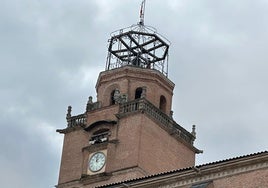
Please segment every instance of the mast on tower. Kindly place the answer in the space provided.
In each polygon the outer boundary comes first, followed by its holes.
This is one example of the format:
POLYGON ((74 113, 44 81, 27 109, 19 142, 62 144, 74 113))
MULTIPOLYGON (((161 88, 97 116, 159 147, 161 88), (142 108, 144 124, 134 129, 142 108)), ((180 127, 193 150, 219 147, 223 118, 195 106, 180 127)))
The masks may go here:
POLYGON ((146 1, 144 0, 143 0, 141 4, 140 13, 140 20, 139 24, 143 26, 144 24, 144 19, 145 9, 145 5, 146 1))
POLYGON ((144 23, 145 3, 147 1, 143 0, 141 4, 140 13, 140 20, 138 24, 133 25, 129 27, 118 30, 111 33, 111 37, 108 42, 109 42, 107 59, 106 66, 106 70, 109 70, 122 67, 127 65, 131 66, 135 66, 143 68, 154 69, 159 71, 166 76, 168 75, 168 53, 170 42, 165 38, 159 34, 158 34, 156 29, 150 26, 146 26, 144 23))

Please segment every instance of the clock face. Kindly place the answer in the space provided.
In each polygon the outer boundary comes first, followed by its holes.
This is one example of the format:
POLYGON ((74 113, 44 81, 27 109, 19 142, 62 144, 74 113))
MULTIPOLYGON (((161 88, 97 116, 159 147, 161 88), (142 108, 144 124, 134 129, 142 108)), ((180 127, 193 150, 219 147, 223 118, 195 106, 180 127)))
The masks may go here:
POLYGON ((89 170, 93 172, 96 172, 102 169, 105 164, 106 160, 106 158, 105 154, 101 152, 96 152, 98 153, 93 154, 90 159, 89 162, 89 170))

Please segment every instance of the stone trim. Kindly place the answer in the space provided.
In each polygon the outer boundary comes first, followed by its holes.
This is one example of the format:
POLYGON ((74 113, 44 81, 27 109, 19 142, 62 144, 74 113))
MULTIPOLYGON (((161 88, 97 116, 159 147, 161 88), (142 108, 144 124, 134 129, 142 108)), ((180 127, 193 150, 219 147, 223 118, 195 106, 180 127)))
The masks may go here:
POLYGON ((117 139, 111 139, 113 140, 109 140, 106 142, 100 143, 87 146, 82 148, 82 152, 86 151, 85 150, 91 153, 91 152, 95 152, 100 150, 107 149, 109 143, 114 144, 118 144, 119 142, 119 140, 117 139))
POLYGON ((103 124, 108 125, 113 125, 117 124, 117 121, 111 120, 101 120, 97 121, 91 124, 86 126, 84 130, 89 132, 90 131, 97 126, 101 125, 105 125, 103 124))
POLYGON ((105 149, 107 149, 108 145, 108 142, 103 142, 105 143, 101 143, 87 146, 83 148, 82 149, 83 153, 85 150, 91 152, 89 153, 94 152, 105 149))
POLYGON ((207 174, 203 175, 202 176, 203 172, 202 172, 201 172, 194 174, 191 175, 195 177, 193 177, 180 181, 166 185, 160 186, 156 186, 159 188, 175 188, 191 184, 195 184, 200 182, 209 181, 217 179, 224 178, 230 176, 238 175, 239 174, 257 170, 268 168, 268 162, 262 162, 264 163, 253 164, 255 165, 244 166, 236 168, 232 168, 227 170, 222 170, 221 172, 219 169, 217 173, 215 169, 215 171, 211 173, 209 172, 204 172, 205 173, 207 174))
POLYGON ((121 78, 132 77, 138 79, 135 75, 134 77, 133 76, 134 73, 136 75, 138 73, 144 74, 146 75, 151 74, 151 76, 154 80, 159 78, 160 82, 164 82, 168 84, 162 86, 171 89, 172 91, 175 85, 171 80, 166 77, 160 72, 156 70, 152 69, 147 69, 133 66, 127 65, 122 67, 110 70, 107 70, 100 73, 96 84, 96 87, 97 89, 101 82, 103 83, 107 82, 107 80, 111 81, 111 75, 110 77, 111 73, 114 77, 115 74, 117 76, 113 78, 115 79, 119 79, 121 78))
POLYGON ((72 127, 68 127, 64 129, 58 129, 55 131, 61 134, 65 134, 75 131, 79 130, 84 129, 84 126, 78 125, 79 126, 72 127))
POLYGON ((97 182, 109 180, 111 178, 112 174, 110 173, 109 173, 106 172, 102 173, 94 175, 85 175, 87 174, 82 175, 81 180, 80 178, 80 182, 84 185, 85 185, 97 182))

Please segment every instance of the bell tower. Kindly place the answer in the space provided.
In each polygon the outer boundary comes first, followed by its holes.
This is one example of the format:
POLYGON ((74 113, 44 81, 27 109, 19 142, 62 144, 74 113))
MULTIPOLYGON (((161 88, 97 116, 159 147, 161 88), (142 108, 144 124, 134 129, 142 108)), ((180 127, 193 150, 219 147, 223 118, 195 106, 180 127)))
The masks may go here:
POLYGON ((64 140, 59 177, 58 188, 88 188, 159 173, 187 167, 195 165, 195 154, 201 152, 193 146, 195 138, 195 127, 190 134, 172 118, 172 97, 175 84, 168 77, 168 59, 169 41, 157 33, 155 29, 144 25, 144 19, 145 1, 142 2, 140 16, 140 22, 136 25, 113 32, 109 41, 108 52, 105 71, 100 73, 96 84, 97 97, 96 101, 89 97, 85 112, 79 115, 72 116, 70 105, 67 111, 67 127, 56 131, 64 135, 64 140))

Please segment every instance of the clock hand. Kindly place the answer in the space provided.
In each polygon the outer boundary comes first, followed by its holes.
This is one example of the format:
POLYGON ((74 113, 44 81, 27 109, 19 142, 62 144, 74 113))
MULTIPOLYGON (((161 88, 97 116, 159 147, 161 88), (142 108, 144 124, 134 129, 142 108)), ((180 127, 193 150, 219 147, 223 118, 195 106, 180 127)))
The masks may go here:
POLYGON ((100 161, 99 160, 99 155, 97 155, 96 158, 96 162, 100 161))

